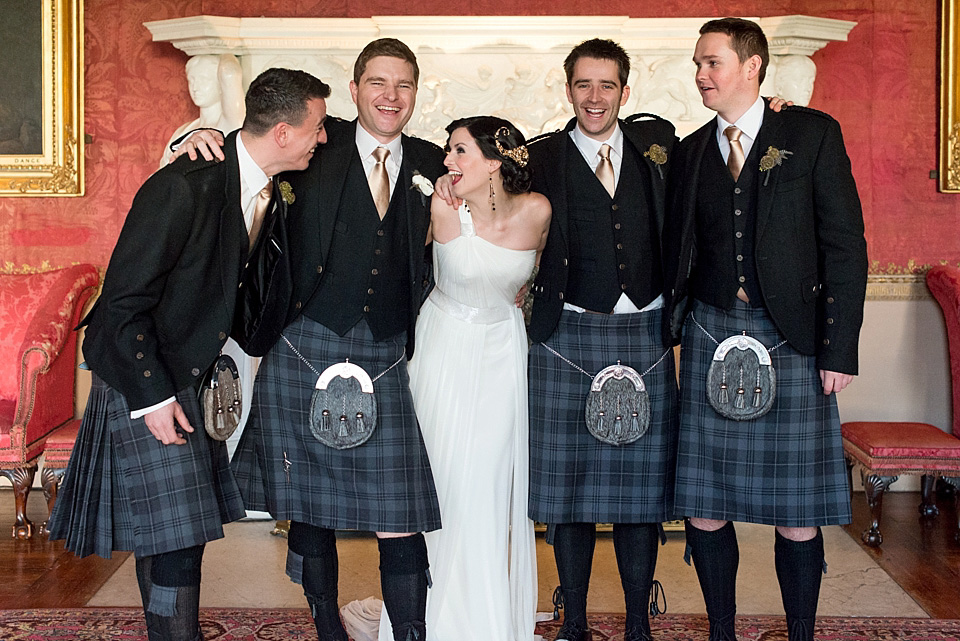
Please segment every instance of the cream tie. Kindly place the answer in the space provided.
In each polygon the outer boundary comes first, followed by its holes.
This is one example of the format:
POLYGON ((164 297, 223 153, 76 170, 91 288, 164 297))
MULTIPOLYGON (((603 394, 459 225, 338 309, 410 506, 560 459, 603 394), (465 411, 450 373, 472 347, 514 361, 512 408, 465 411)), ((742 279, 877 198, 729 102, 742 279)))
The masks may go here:
POLYGON ((740 129, 734 126, 729 126, 723 131, 730 143, 730 151, 727 162, 728 168, 735 182, 738 180, 744 163, 744 154, 740 139, 742 132, 740 129))
POLYGON ((249 245, 250 251, 252 251, 262 227, 267 211, 272 199, 273 187, 273 182, 271 179, 266 185, 258 194, 254 209, 253 221, 249 233, 249 245))
POLYGON ((384 162, 390 153, 389 149, 382 147, 378 147, 373 151, 372 155, 376 163, 368 177, 368 181, 371 193, 381 221, 386 213, 389 206, 390 196, 390 188, 389 179, 384 162))
POLYGON ((610 156, 611 146, 605 143, 603 143, 598 151, 600 157, 600 161, 595 172, 597 177, 608 193, 613 198, 615 194, 615 179, 613 165, 610 156))

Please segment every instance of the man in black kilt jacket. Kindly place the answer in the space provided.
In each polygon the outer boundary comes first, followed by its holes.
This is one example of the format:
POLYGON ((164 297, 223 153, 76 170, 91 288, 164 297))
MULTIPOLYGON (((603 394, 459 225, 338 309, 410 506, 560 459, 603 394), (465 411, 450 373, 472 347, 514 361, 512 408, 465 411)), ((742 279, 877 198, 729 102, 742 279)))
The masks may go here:
POLYGON ((775 525, 775 562, 791 641, 812 640, 824 557, 821 525, 849 523, 851 515, 836 396, 857 374, 859 333, 862 321, 867 262, 861 207, 838 123, 823 112, 797 107, 771 112, 758 94, 769 59, 766 39, 758 24, 727 17, 704 24, 695 50, 696 82, 705 105, 718 116, 677 145, 673 158, 667 222, 667 286, 671 293, 666 331, 676 340, 681 339, 681 420, 675 509, 687 517, 687 544, 698 574, 710 622, 710 640, 735 639, 736 583, 739 553, 732 520, 775 525), (726 351, 718 345, 729 338, 746 347, 745 335, 759 342, 760 349, 737 348, 726 351))
POLYGON ((624 49, 612 41, 596 39, 581 43, 566 57, 567 95, 577 116, 562 130, 528 142, 534 189, 548 196, 554 212, 536 283, 529 335, 534 344, 529 354, 530 460, 529 517, 554 527, 554 549, 564 604, 564 624, 556 640, 581 641, 591 638, 586 619, 586 601, 596 537, 595 523, 613 523, 614 545, 626 602, 626 641, 650 639, 647 607, 656 563, 661 521, 673 518, 673 492, 677 431, 677 391, 672 348, 660 332, 664 282, 661 264, 661 231, 664 221, 665 176, 676 138, 671 123, 647 113, 618 121, 619 109, 629 98, 629 58, 624 49), (592 376, 618 361, 641 373, 649 397, 650 419, 646 433, 634 442, 613 444, 594 438, 583 420, 592 376))
POLYGON ((109 558, 113 550, 134 550, 149 641, 193 641, 201 638, 198 620, 201 560, 205 543, 223 537, 222 524, 244 516, 240 493, 229 467, 225 443, 207 435, 196 392, 202 375, 211 367, 231 330, 241 271, 266 216, 281 216, 285 205, 274 186, 278 172, 305 169, 317 145, 326 141, 324 125, 329 86, 301 70, 269 69, 252 82, 246 97, 246 118, 241 130, 226 137, 223 162, 179 160, 153 174, 138 191, 107 268, 101 295, 81 325, 87 329, 82 351, 93 373, 93 384, 84 417, 51 521, 51 539, 66 539, 66 547, 81 556, 93 553, 109 558))
MULTIPOLYGON (((429 224, 429 189, 423 185, 444 173, 442 150, 434 144, 401 134, 415 108, 419 70, 414 53, 401 41, 387 37, 370 42, 358 56, 350 89, 359 117, 351 123, 332 118, 327 122, 328 142, 318 150, 307 171, 288 176, 292 199, 287 222, 293 287, 286 326, 275 328, 280 338, 261 361, 254 389, 253 407, 232 464, 247 509, 267 510, 277 519, 290 520, 288 574, 302 585, 321 641, 347 641, 339 615, 336 529, 374 531, 378 537, 382 591, 396 641, 423 640, 429 562, 423 533, 440 528, 440 512, 431 470, 414 410, 405 361, 413 354, 415 322, 424 290, 426 236, 429 224), (346 360, 362 368, 373 381, 377 416, 370 438, 357 446, 338 449, 320 441, 321 429, 330 434, 346 426, 337 407, 332 426, 311 425, 312 398, 321 372, 346 360)), ((215 137, 199 131, 184 144, 190 154, 194 143, 202 153, 218 153, 215 137)), ((354 433, 353 410, 348 431, 354 433)))

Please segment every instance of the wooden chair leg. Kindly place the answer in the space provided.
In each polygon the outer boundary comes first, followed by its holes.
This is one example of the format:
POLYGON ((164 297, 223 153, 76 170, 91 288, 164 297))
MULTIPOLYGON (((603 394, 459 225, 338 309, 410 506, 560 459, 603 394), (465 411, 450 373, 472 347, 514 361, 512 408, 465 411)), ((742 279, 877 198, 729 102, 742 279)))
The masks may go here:
POLYGON ((934 494, 935 484, 936 486, 937 475, 922 475, 921 480, 921 502, 918 509, 921 516, 926 518, 939 516, 939 510, 935 503, 934 494))
POLYGON ((12 529, 12 537, 21 540, 31 539, 33 532, 33 525, 26 515, 26 503, 37 469, 37 464, 29 467, 24 467, 11 470, 0 470, 0 473, 7 477, 13 485, 15 494, 16 521, 12 529))
POLYGON ((954 492, 955 508, 956 508, 955 513, 958 519, 958 526, 954 536, 954 541, 960 545, 960 477, 942 477, 944 481, 959 491, 954 492))
POLYGON ((883 493, 889 488, 890 484, 897 480, 899 476, 882 476, 868 473, 862 470, 861 476, 867 501, 871 511, 871 526, 862 533, 861 538, 864 543, 871 547, 879 547, 882 543, 882 535, 879 528, 881 518, 883 493))
POLYGON ((57 496, 58 488, 64 474, 65 469, 50 468, 45 466, 41 472, 41 482, 48 509, 48 519, 43 522, 39 528, 40 535, 49 535, 48 527, 49 515, 52 515, 57 496))

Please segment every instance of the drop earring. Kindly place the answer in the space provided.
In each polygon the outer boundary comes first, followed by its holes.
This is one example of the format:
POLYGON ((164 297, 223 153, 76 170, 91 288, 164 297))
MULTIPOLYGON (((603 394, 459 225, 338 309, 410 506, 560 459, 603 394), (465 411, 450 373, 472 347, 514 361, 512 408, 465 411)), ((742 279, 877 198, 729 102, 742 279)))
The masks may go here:
POLYGON ((488 177, 489 179, 489 196, 488 200, 491 207, 492 211, 496 212, 495 201, 495 191, 492 179, 492 174, 488 177))

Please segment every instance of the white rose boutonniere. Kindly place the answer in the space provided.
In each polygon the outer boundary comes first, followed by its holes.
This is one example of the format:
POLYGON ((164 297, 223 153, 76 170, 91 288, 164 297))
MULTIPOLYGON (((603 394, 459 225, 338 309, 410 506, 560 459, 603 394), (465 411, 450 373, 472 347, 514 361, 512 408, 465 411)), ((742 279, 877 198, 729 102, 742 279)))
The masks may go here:
POLYGON ((424 176, 419 173, 419 171, 414 171, 412 179, 411 189, 417 189, 426 197, 432 196, 435 190, 432 182, 424 176))

